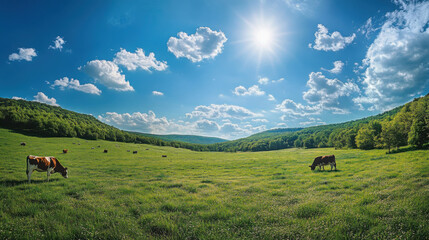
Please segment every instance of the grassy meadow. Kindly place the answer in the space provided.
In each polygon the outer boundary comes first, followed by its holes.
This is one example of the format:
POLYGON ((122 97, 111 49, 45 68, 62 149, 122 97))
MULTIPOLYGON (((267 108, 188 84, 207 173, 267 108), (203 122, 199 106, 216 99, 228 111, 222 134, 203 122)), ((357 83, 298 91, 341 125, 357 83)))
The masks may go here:
POLYGON ((376 150, 292 149, 264 152, 225 153, 217 152, 193 152, 189 150, 148 145, 98 141, 90 141, 74 138, 41 138, 23 135, 4 129, 0 129, 0 239, 243 239, 429 239, 429 151, 425 150, 386 154, 386 150, 376 150), (46 183, 46 173, 33 172, 31 185, 27 183, 26 170, 26 156, 30 154, 44 156, 56 156, 69 171, 69 178, 65 179, 58 173, 51 176, 51 181, 46 183), (338 171, 311 171, 309 167, 314 157, 328 154, 336 154, 338 171), (27 147, 20 146, 20 142, 27 142, 27 147), (69 149, 69 153, 62 154, 64 148, 69 149))

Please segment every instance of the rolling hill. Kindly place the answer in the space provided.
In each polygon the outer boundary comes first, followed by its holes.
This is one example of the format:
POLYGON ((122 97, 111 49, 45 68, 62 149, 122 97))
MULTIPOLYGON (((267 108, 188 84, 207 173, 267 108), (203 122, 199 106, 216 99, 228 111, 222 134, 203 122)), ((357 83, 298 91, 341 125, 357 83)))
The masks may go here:
POLYGON ((226 142, 227 140, 221 138, 192 135, 182 135, 176 134, 162 135, 145 133, 135 132, 129 132, 139 135, 158 138, 162 140, 171 142, 172 141, 176 141, 189 143, 198 144, 210 144, 226 142))

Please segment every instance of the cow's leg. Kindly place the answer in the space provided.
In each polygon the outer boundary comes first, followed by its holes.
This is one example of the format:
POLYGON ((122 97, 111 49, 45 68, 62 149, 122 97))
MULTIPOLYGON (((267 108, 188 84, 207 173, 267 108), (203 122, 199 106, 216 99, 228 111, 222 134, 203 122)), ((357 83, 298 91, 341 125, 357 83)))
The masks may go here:
POLYGON ((30 165, 27 170, 26 172, 27 172, 28 183, 31 183, 31 176, 34 170, 31 166, 32 165, 30 165))
POLYGON ((51 170, 49 167, 47 170, 47 180, 49 183, 49 179, 51 170))
POLYGON ((31 177, 32 171, 28 171, 27 169, 27 173, 28 183, 31 183, 31 177))

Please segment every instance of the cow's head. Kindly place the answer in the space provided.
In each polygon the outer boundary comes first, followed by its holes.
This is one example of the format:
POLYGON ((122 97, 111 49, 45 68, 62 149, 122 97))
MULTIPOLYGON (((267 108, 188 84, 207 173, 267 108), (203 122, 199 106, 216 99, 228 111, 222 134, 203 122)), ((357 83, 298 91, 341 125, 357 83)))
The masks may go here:
POLYGON ((68 172, 67 168, 63 168, 65 169, 61 172, 61 174, 64 178, 68 178, 68 172))
POLYGON ((315 170, 315 167, 317 166, 313 165, 308 166, 312 169, 310 170, 315 170))

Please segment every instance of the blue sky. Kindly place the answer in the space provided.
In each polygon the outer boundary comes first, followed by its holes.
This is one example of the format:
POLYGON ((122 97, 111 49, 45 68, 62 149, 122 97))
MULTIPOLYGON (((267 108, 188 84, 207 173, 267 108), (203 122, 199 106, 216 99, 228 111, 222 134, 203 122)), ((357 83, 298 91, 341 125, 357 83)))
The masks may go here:
POLYGON ((273 128, 284 127, 302 127, 348 121, 376 114, 428 93, 429 85, 429 1, 318 1, 314 0, 230 1, 184 1, 4 1, 0 3, 1 54, 0 71, 0 97, 38 101, 94 116, 104 122, 122 129, 161 134, 173 133, 212 136, 235 139, 273 128))

